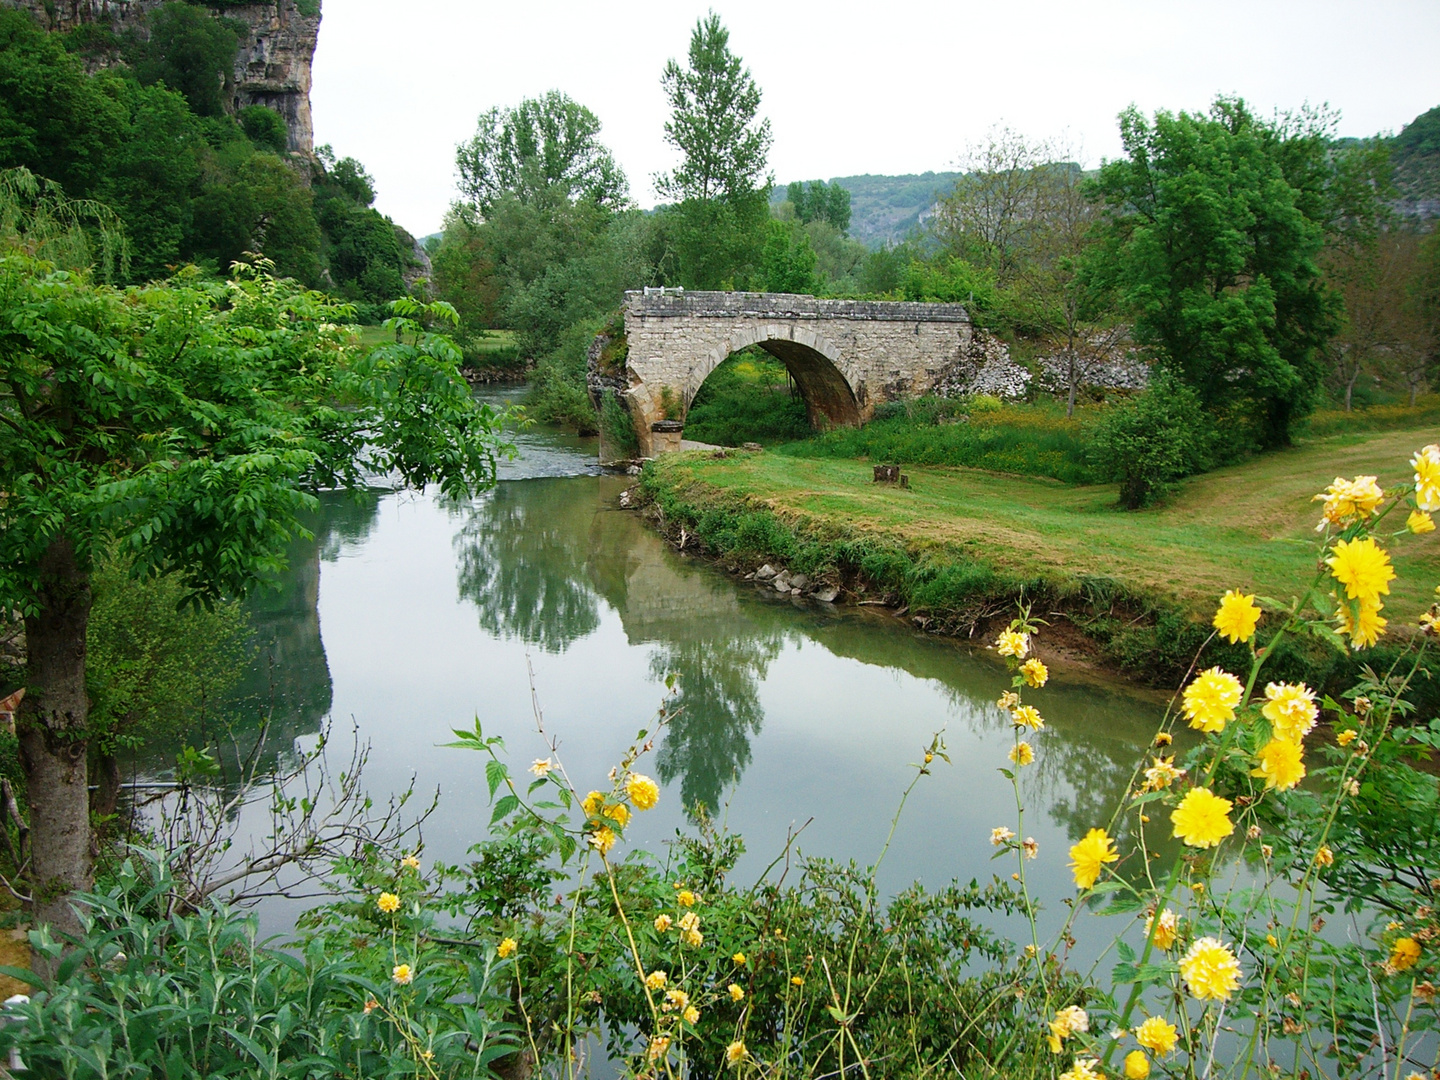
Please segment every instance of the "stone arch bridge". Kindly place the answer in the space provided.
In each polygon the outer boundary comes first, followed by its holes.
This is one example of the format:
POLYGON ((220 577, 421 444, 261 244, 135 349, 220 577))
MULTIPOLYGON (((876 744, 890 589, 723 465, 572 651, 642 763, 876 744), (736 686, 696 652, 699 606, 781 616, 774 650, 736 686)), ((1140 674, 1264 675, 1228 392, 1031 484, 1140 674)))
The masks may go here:
POLYGON ((623 310, 628 351, 623 370, 597 374, 592 354, 592 391, 598 399, 607 386, 629 406, 644 457, 680 447, 684 416, 704 380, 728 356, 750 345, 759 346, 785 364, 805 401, 809 418, 818 427, 861 424, 871 418, 878 403, 933 392, 945 378, 971 361, 972 325, 964 306, 956 304, 833 300, 786 294, 662 290, 627 291, 623 310))

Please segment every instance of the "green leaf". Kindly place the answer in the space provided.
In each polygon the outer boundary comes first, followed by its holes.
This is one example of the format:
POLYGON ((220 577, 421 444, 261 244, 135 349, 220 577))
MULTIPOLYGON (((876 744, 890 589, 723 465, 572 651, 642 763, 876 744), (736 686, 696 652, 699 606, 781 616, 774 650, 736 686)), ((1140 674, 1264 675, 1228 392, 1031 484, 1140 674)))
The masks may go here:
POLYGON ((508 767, 502 762, 493 758, 486 762, 485 769, 487 783, 490 797, 493 799, 498 788, 508 778, 508 767))
POLYGON ((507 794, 496 801, 492 814, 491 823, 493 825, 517 809, 519 805, 519 800, 514 794, 507 794))

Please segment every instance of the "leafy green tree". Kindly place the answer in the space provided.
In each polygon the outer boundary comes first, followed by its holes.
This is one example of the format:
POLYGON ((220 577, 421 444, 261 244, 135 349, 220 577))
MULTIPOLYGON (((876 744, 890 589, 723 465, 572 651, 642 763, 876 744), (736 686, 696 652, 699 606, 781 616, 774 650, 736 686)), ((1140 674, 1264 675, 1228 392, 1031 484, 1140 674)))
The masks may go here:
POLYGON ((587 201, 611 211, 622 209, 627 201, 628 182, 607 148, 597 140, 602 125, 592 112, 561 92, 552 90, 539 99, 525 99, 513 108, 492 108, 480 116, 475 136, 456 151, 462 207, 481 218, 488 216, 502 197, 511 197, 525 203, 552 197, 557 188, 566 201, 587 201))
POLYGON ((190 279, 124 290, 91 284, 84 272, 60 272, 10 245, 0 260, 0 503, 0 604, 23 613, 27 637, 29 689, 16 725, 31 804, 33 919, 70 931, 79 927, 67 898, 91 883, 91 857, 87 757, 91 736, 85 651, 94 573, 102 554, 114 550, 142 577, 173 573, 196 603, 242 594, 262 576, 281 568, 289 538, 302 530, 300 514, 315 507, 314 489, 360 485, 367 474, 388 474, 408 485, 436 484, 455 496, 493 482, 497 439, 494 413, 475 402, 458 371, 458 354, 445 336, 426 330, 426 323, 454 317, 449 307, 397 301, 396 341, 357 357, 337 325, 346 316, 325 298, 273 277, 265 265, 243 267, 228 286, 190 279))
POLYGON ((828 222, 843 235, 848 235, 851 216, 851 197, 849 191, 837 183, 827 185, 822 179, 817 181, 792 183, 787 186, 786 200, 794 206, 796 217, 803 223, 807 225, 814 221, 828 222))
POLYGON ((189 3, 173 0, 152 11, 148 18, 148 38, 133 40, 129 52, 131 65, 143 86, 161 82, 184 95, 192 110, 199 116, 219 116, 226 112, 227 91, 233 82, 235 58, 240 39, 237 24, 189 3))
POLYGON ((817 257, 806 231, 793 222, 773 220, 768 224, 768 234, 761 254, 760 267, 760 281, 765 292, 813 294, 817 288, 816 273, 817 257))
POLYGON ((1127 509, 1138 509, 1152 503, 1176 480, 1210 467, 1214 428, 1194 391, 1163 368, 1155 372, 1147 389, 1131 401, 1112 408, 1093 430, 1089 453, 1095 470, 1102 479, 1120 482, 1119 502, 1127 509))
POLYGON ((1109 207, 1108 235, 1093 257, 1094 280, 1113 289, 1134 318, 1136 338, 1197 393, 1207 408, 1251 425, 1262 447, 1288 444, 1292 423, 1311 409, 1325 371, 1324 346, 1336 327, 1336 302, 1322 280, 1317 261, 1332 214, 1325 129, 1314 117, 1271 123, 1256 119, 1242 101, 1221 98, 1207 114, 1158 112, 1151 124, 1133 107, 1120 116, 1125 156, 1102 167, 1096 188, 1109 207))
POLYGON ((669 60, 662 76, 662 86, 672 109, 665 127, 666 140, 683 154, 682 162, 671 172, 655 177, 660 196, 675 203, 668 225, 677 255, 681 280, 693 288, 716 288, 747 277, 766 239, 771 183, 766 164, 772 136, 768 119, 757 119, 762 94, 742 60, 729 49, 729 32, 713 12, 697 23, 691 38, 687 68, 669 60))
POLYGON ((289 140, 288 127, 284 119, 278 112, 260 105, 249 105, 239 110, 235 118, 245 134, 257 148, 284 155, 287 151, 289 140))

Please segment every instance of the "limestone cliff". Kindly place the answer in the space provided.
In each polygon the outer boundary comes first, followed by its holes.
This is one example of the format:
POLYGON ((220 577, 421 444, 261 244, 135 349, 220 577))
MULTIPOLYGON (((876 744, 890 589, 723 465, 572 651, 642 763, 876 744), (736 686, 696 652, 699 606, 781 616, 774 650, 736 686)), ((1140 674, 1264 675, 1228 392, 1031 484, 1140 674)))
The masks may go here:
MULTIPOLYGON (((319 0, 277 0, 273 3, 232 4, 211 8, 214 13, 237 22, 247 28, 238 49, 233 77, 228 84, 234 110, 256 103, 275 110, 285 118, 289 131, 289 150, 307 155, 313 152, 313 127, 310 102, 313 60, 321 17, 319 0)), ((132 31, 145 35, 147 15, 167 0, 1 0, 5 5, 30 10, 46 28, 63 32, 87 23, 106 23, 119 35, 132 31)))

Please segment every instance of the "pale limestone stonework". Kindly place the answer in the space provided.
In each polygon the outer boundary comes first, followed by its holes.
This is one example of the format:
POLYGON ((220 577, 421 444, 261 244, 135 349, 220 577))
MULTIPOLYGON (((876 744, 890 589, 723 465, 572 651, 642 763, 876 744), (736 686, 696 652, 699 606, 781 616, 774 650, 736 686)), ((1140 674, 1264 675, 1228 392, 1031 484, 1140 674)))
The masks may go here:
POLYGON ((971 353, 973 336, 970 317, 959 304, 826 300, 790 294, 668 292, 627 292, 625 306, 625 331, 628 348, 625 392, 645 457, 674 440, 657 438, 651 425, 666 418, 666 392, 682 417, 708 374, 730 355, 750 345, 758 345, 786 364, 805 400, 811 421, 818 426, 860 424, 869 419, 880 402, 932 393, 971 353))

